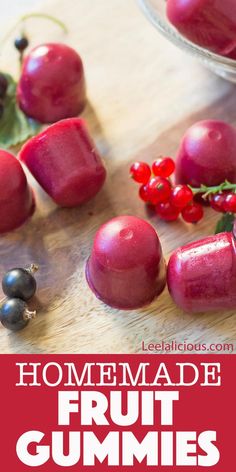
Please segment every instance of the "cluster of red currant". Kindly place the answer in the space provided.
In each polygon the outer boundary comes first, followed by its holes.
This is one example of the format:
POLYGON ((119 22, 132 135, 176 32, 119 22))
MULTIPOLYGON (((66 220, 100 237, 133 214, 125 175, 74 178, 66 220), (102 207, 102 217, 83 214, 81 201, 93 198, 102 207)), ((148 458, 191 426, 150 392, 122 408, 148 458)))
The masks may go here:
POLYGON ((144 202, 153 206, 158 216, 166 221, 175 221, 181 214, 184 220, 189 223, 196 223, 202 219, 204 213, 201 205, 194 201, 194 193, 188 185, 173 185, 170 179, 175 170, 175 163, 170 157, 158 158, 152 165, 152 169, 146 162, 135 162, 130 169, 130 174, 135 181, 142 184, 139 191, 139 196, 144 202))

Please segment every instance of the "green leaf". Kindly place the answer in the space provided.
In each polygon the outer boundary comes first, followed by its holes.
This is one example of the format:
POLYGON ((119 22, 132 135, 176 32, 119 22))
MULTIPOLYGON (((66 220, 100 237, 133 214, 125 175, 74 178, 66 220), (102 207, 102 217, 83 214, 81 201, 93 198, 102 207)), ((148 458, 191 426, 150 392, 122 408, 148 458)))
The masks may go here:
POLYGON ((223 232, 231 232, 233 229, 234 224, 235 220, 235 215, 231 213, 225 213, 218 222, 216 227, 215 234, 217 234, 223 232))
POLYGON ((17 104, 16 99, 16 84, 13 78, 8 74, 4 74, 8 81, 8 87, 6 96, 3 103, 4 107, 3 117, 0 120, 0 148, 7 149, 18 144, 22 143, 30 137, 35 135, 40 131, 41 125, 33 119, 27 117, 20 109, 17 104))

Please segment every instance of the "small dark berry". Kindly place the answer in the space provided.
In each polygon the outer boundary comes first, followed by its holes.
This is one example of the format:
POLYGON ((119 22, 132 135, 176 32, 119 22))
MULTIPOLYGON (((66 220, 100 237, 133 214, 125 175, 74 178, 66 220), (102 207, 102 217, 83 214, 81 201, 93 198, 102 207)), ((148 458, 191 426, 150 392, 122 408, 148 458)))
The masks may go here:
POLYGON ((5 76, 3 75, 5 74, 0 73, 0 98, 4 98, 6 94, 8 86, 8 82, 5 76))
POLYGON ((21 268, 16 268, 7 272, 4 276, 2 282, 2 288, 4 293, 7 297, 14 298, 20 298, 26 301, 33 297, 35 293, 37 287, 35 278, 29 270, 21 268))
POLYGON ((22 52, 28 47, 29 43, 28 39, 24 36, 18 38, 16 38, 14 44, 16 49, 20 52, 22 52))
POLYGON ((32 312, 30 317, 30 312, 27 309, 27 304, 22 300, 15 298, 6 300, 0 308, 0 320, 3 326, 8 329, 14 331, 18 331, 24 328, 28 324, 29 320, 35 314, 32 312))

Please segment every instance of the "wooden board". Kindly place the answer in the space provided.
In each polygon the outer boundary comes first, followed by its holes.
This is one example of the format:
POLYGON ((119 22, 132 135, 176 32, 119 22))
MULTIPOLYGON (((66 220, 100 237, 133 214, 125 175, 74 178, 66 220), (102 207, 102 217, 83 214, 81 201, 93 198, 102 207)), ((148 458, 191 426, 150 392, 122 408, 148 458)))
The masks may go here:
MULTIPOLYGON (((132 214, 148 219, 158 231, 166 257, 179 246, 212 233, 218 216, 208 208, 204 221, 195 227, 181 222, 167 224, 147 214, 143 205, 137 197, 137 187, 128 177, 129 165, 136 157, 151 161, 160 154, 175 155, 181 137, 186 128, 198 120, 209 118, 225 119, 232 123, 236 121, 236 102, 235 87, 213 75, 158 34, 145 18, 133 0, 54 0, 45 4, 44 12, 56 14, 68 24, 70 34, 65 37, 49 23, 34 20, 28 29, 31 34, 32 45, 51 40, 67 42, 79 51, 84 59, 88 85, 89 102, 84 115, 107 165, 108 177, 105 187, 95 199, 81 208, 69 210, 57 208, 33 181, 37 199, 37 211, 31 221, 17 231, 0 238, 0 274, 13 266, 25 266, 32 262, 39 263, 37 299, 31 303, 38 309, 38 319, 17 335, 0 328, 0 348, 2 353, 142 353, 141 342, 181 341, 219 343, 236 341, 236 314, 231 312, 191 315, 183 313, 174 305, 166 289, 160 298, 147 308, 133 312, 113 310, 99 302, 90 291, 85 281, 84 266, 91 249, 94 234, 101 224, 114 216, 122 214, 132 214)), ((16 73, 15 54, 10 44, 1 53, 1 67, 16 73)))

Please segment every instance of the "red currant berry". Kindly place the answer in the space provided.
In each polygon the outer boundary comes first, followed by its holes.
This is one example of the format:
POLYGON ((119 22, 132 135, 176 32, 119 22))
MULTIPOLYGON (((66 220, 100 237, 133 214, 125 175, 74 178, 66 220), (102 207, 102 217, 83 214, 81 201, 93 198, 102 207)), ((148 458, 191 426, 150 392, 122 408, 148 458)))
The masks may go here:
POLYGON ((156 211, 158 215, 161 218, 166 221, 174 221, 178 218, 180 213, 179 209, 175 207, 168 201, 167 202, 159 203, 156 207, 156 211))
POLYGON ((230 194, 226 195, 224 205, 224 210, 227 212, 236 213, 236 194, 232 193, 228 193, 230 194))
POLYGON ((139 183, 146 184, 150 178, 151 174, 151 170, 148 164, 144 162, 136 162, 131 166, 130 171, 131 177, 137 182, 139 183))
POLYGON ((142 200, 146 203, 148 203, 150 201, 148 193, 148 186, 146 185, 142 185, 139 190, 139 195, 142 200))
POLYGON ((193 193, 191 189, 186 185, 177 185, 172 189, 171 198, 171 203, 178 208, 182 209, 186 206, 193 200, 193 193))
POLYGON ((204 213, 202 206, 198 203, 195 202, 191 203, 182 210, 182 216, 185 221, 189 223, 196 223, 200 221, 203 217, 204 213))
POLYGON ((227 194, 225 193, 221 193, 219 194, 215 194, 211 196, 209 201, 211 206, 215 211, 222 212, 222 213, 225 212, 225 207, 224 209, 225 202, 225 198, 226 200, 227 194))
POLYGON ((171 186, 170 182, 166 179, 159 177, 154 177, 152 178, 151 178, 147 185, 148 189, 149 200, 152 204, 156 205, 155 204, 167 201, 170 197, 171 193, 171 186))
POLYGON ((153 163, 152 168, 154 175, 162 177, 167 178, 172 175, 175 169, 175 164, 172 158, 168 157, 164 157, 166 158, 160 158, 153 163))

